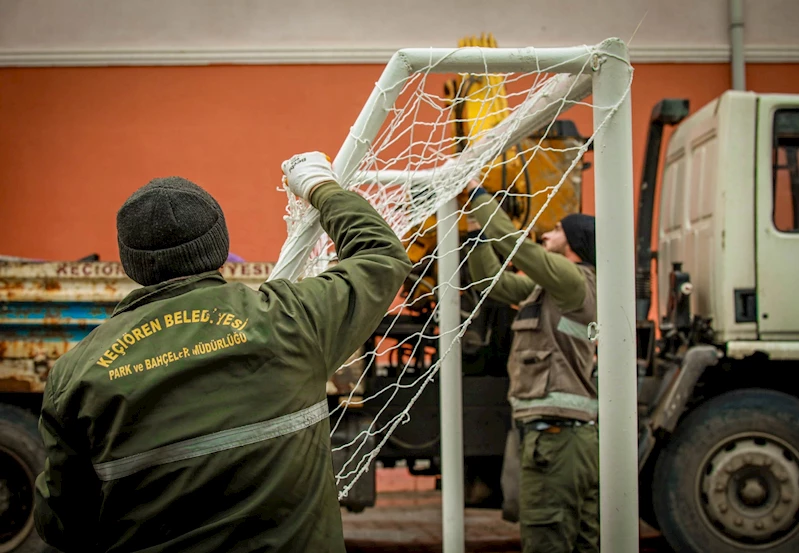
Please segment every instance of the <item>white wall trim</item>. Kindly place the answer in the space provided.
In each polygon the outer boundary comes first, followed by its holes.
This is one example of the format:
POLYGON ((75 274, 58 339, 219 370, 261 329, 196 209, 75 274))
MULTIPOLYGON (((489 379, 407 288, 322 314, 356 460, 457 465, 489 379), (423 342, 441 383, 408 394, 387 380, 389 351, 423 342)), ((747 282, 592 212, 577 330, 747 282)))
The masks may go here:
MULTIPOLYGON (((207 49, 121 50, 62 50, 44 51, 0 50, 0 67, 117 66, 179 66, 229 64, 384 64, 398 48, 336 47, 322 48, 300 47, 266 47, 255 49, 207 49)), ((730 48, 725 46, 632 46, 630 50, 632 62, 641 63, 725 63, 730 61, 730 48)), ((745 48, 746 61, 752 63, 799 63, 799 45, 786 46, 750 46, 745 48)))

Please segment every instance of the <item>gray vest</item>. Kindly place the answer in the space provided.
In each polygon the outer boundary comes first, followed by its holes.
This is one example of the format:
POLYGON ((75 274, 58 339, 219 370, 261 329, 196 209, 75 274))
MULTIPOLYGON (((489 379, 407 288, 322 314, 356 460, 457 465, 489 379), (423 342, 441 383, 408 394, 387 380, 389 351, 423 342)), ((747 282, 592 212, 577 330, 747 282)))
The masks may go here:
POLYGON ((595 421, 597 417, 597 392, 592 379, 594 365, 595 345, 588 338, 588 325, 596 320, 596 278, 594 267, 582 264, 578 266, 585 276, 586 294, 582 306, 576 310, 564 313, 559 309, 554 300, 543 288, 537 286, 529 297, 520 304, 518 314, 512 325, 514 335, 508 366, 510 385, 508 396, 515 419, 528 420, 550 417, 556 417, 586 421, 595 421))

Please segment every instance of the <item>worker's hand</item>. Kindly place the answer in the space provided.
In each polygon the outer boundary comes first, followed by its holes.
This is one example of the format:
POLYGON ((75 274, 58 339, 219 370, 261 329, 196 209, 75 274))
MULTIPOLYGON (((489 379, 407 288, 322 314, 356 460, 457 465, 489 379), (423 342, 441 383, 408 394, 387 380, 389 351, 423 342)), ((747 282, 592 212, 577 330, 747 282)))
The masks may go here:
POLYGON ((466 186, 456 197, 458 204, 460 208, 464 208, 469 202, 472 197, 472 192, 477 188, 481 186, 479 180, 475 179, 470 179, 466 186))
POLYGON ((466 190, 467 192, 471 192, 475 190, 477 188, 481 186, 481 184, 479 180, 475 179, 471 179, 468 184, 467 183, 466 190))
POLYGON ((481 229, 481 226, 477 220, 471 215, 467 215, 467 231, 470 232, 477 231, 481 229))
POLYGON ((285 161, 281 165, 284 175, 283 181, 295 195, 309 201, 313 190, 321 184, 329 182, 337 182, 337 178, 333 172, 329 157, 322 153, 314 151, 296 155, 285 161))

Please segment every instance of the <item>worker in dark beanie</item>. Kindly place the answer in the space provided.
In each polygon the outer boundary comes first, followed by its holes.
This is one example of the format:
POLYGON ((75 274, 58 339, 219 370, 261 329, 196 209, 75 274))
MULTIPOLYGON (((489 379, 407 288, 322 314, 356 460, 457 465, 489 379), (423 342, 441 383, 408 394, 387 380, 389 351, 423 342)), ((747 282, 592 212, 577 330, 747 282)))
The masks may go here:
POLYGON ((229 237, 223 212, 216 200, 199 186, 181 177, 157 178, 135 192, 121 207, 117 215, 117 228, 120 259, 128 276, 139 284, 147 286, 175 278, 188 276, 218 269, 223 265, 229 253, 229 237))
POLYGON ((254 290, 240 283, 226 283, 219 270, 227 258, 229 240, 224 215, 218 203, 200 187, 180 177, 157 178, 134 193, 120 208, 117 218, 119 252, 125 271, 143 287, 132 291, 116 308, 112 317, 57 361, 46 382, 39 427, 48 454, 44 469, 36 481, 34 517, 37 530, 46 542, 65 553, 118 551, 177 552, 345 552, 338 495, 333 472, 326 381, 373 333, 409 272, 411 264, 397 236, 363 197, 339 187, 327 157, 310 151, 282 164, 287 188, 319 210, 321 225, 336 244, 339 262, 321 275, 294 283, 282 279, 270 280, 254 290))
MULTIPOLYGON (((542 234, 542 246, 526 238, 511 259, 521 273, 503 272, 490 292, 491 298, 519 307, 513 326, 513 339, 508 364, 510 383, 508 395, 517 432, 509 435, 502 481, 505 498, 517 498, 523 552, 569 553, 599 551, 597 392, 592 378, 595 348, 589 338, 588 325, 596 320, 596 254, 594 217, 582 214, 565 216, 551 231, 542 234), (509 459, 508 451, 519 451, 520 462, 509 459), (508 467, 521 466, 521 475, 508 467), (509 488, 503 484, 509 481, 516 483, 509 488)), ((502 267, 498 255, 508 259, 516 246, 518 231, 503 209, 475 180, 466 187, 471 193, 470 205, 472 250, 468 254, 470 273, 479 288, 485 288, 502 267)))
POLYGON ((581 261, 596 267, 595 219, 593 216, 582 214, 571 214, 560 220, 560 225, 565 235, 568 244, 571 250, 579 257, 581 261))

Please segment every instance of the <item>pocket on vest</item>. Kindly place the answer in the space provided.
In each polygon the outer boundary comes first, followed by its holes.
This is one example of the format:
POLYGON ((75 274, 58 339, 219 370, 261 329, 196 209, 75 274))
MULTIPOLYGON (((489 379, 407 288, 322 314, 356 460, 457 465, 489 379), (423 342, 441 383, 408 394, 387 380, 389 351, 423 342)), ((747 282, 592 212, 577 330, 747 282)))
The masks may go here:
POLYGON ((552 360, 552 351, 534 350, 520 350, 514 364, 518 371, 517 378, 513 379, 510 395, 523 399, 543 398, 547 394, 552 360))

